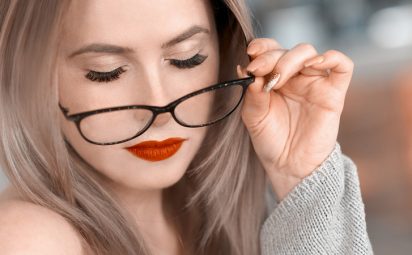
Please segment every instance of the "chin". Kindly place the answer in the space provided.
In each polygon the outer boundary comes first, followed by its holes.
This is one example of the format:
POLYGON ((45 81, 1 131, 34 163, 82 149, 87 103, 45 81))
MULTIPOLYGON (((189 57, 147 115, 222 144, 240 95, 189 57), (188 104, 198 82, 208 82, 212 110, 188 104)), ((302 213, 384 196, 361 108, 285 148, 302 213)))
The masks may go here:
POLYGON ((169 168, 167 169, 162 169, 161 172, 163 173, 148 173, 135 178, 128 178, 120 180, 112 180, 117 184, 115 185, 120 185, 124 188, 135 190, 147 191, 160 190, 165 189, 174 185, 184 176, 186 168, 182 170, 180 169, 173 169, 169 168))
POLYGON ((109 168, 107 164, 105 164, 105 169, 101 169, 103 174, 110 179, 110 182, 123 186, 125 188, 140 190, 155 190, 164 189, 174 185, 183 177, 194 155, 195 150, 189 146, 182 146, 181 150, 171 157, 165 160, 154 162, 147 161, 127 154, 122 162, 121 167, 113 162, 109 168))
POLYGON ((190 139, 183 144, 177 152, 168 158, 158 161, 150 161, 142 159, 125 149, 114 148, 109 150, 103 147, 92 146, 92 148, 79 146, 79 148, 87 162, 95 168, 106 180, 111 185, 117 186, 121 188, 140 190, 155 190, 164 189, 174 185, 183 177, 196 153, 200 148, 207 129, 198 130, 195 134, 186 134, 190 139))
POLYGON ((129 175, 124 175, 121 179, 122 183, 134 189, 149 190, 160 189, 164 189, 174 185, 183 177, 196 153, 201 146, 204 137, 204 133, 200 136, 192 136, 190 140, 186 141, 174 155, 164 160, 153 162, 141 159, 128 152, 127 160, 123 161, 127 167, 129 175))

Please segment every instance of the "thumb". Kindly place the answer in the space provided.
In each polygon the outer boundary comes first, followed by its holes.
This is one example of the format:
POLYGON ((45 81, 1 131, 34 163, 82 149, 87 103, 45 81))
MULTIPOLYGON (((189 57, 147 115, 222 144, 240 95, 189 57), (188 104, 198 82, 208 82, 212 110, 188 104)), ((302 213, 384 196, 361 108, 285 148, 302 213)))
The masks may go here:
MULTIPOLYGON (((249 85, 247 90, 245 94, 244 102, 242 108, 242 117, 245 122, 247 126, 256 124, 262 120, 269 110, 270 102, 270 97, 273 91, 265 92, 263 88, 265 83, 264 77, 255 77, 255 81, 249 85)), ((239 78, 243 78, 247 77, 247 71, 238 65, 237 67, 237 71, 239 78)))

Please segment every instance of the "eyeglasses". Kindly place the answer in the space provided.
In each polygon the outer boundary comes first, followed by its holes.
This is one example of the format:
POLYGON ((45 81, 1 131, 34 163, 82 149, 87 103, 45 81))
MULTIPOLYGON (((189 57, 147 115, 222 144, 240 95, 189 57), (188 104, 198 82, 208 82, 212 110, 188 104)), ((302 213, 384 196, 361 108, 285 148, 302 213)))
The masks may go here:
POLYGON ((176 122, 185 127, 193 128, 202 127, 214 124, 228 117, 238 106, 244 97, 247 87, 256 80, 254 76, 223 82, 190 93, 174 101, 163 107, 143 105, 131 105, 107 108, 83 112, 69 115, 68 110, 59 103, 60 108, 67 120, 74 122, 79 132, 84 139, 90 143, 98 145, 113 145, 129 141, 143 134, 152 124, 157 116, 162 113, 170 112, 176 122))

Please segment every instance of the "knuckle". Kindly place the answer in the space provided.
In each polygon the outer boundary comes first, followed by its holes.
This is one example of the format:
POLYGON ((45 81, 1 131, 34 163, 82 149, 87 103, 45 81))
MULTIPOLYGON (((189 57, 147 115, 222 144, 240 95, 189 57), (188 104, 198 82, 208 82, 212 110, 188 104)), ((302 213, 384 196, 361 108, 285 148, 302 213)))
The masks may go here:
POLYGON ((266 38, 257 38, 253 39, 250 43, 250 45, 257 44, 265 44, 266 42, 266 38))
POLYGON ((297 45, 297 48, 299 48, 306 51, 316 52, 316 50, 314 46, 308 43, 301 43, 297 45))
POLYGON ((271 61, 271 59, 269 55, 265 54, 263 55, 262 55, 260 60, 262 64, 262 65, 267 66, 271 61))
POLYGON ((262 56, 264 61, 266 65, 270 63, 273 63, 274 61, 273 56, 270 54, 266 54, 262 56))
POLYGON ((280 47, 280 46, 279 42, 272 38, 263 38, 263 41, 264 39, 267 43, 275 45, 279 47, 280 47))
POLYGON ((325 55, 330 56, 342 56, 343 54, 339 51, 332 49, 333 50, 329 50, 325 52, 325 55))
POLYGON ((263 37, 259 38, 256 38, 250 41, 249 46, 255 44, 259 44, 265 47, 269 48, 271 48, 267 46, 271 46, 279 48, 280 46, 280 45, 277 41, 272 38, 268 38, 263 37))
POLYGON ((252 39, 249 43, 249 46, 255 44, 259 42, 260 38, 256 38, 252 39))
POLYGON ((330 58, 334 58, 343 61, 344 64, 353 69, 355 64, 354 63, 352 59, 347 56, 343 53, 337 50, 335 50, 331 49, 333 50, 328 50, 324 55, 330 58))

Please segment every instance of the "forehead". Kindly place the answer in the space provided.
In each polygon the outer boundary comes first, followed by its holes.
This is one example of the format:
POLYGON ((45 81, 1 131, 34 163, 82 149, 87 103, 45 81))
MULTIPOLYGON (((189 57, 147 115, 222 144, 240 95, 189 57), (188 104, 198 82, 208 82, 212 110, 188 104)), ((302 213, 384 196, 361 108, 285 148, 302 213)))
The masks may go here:
POLYGON ((154 1, 142 0, 77 0, 72 2, 70 8, 66 14, 63 26, 63 43, 71 47, 77 47, 84 44, 99 42, 127 45, 131 43, 137 47, 144 48, 148 43, 152 46, 158 44, 159 48, 166 41, 193 25, 197 25, 212 29, 213 23, 213 19, 208 0, 158 0, 154 1))

